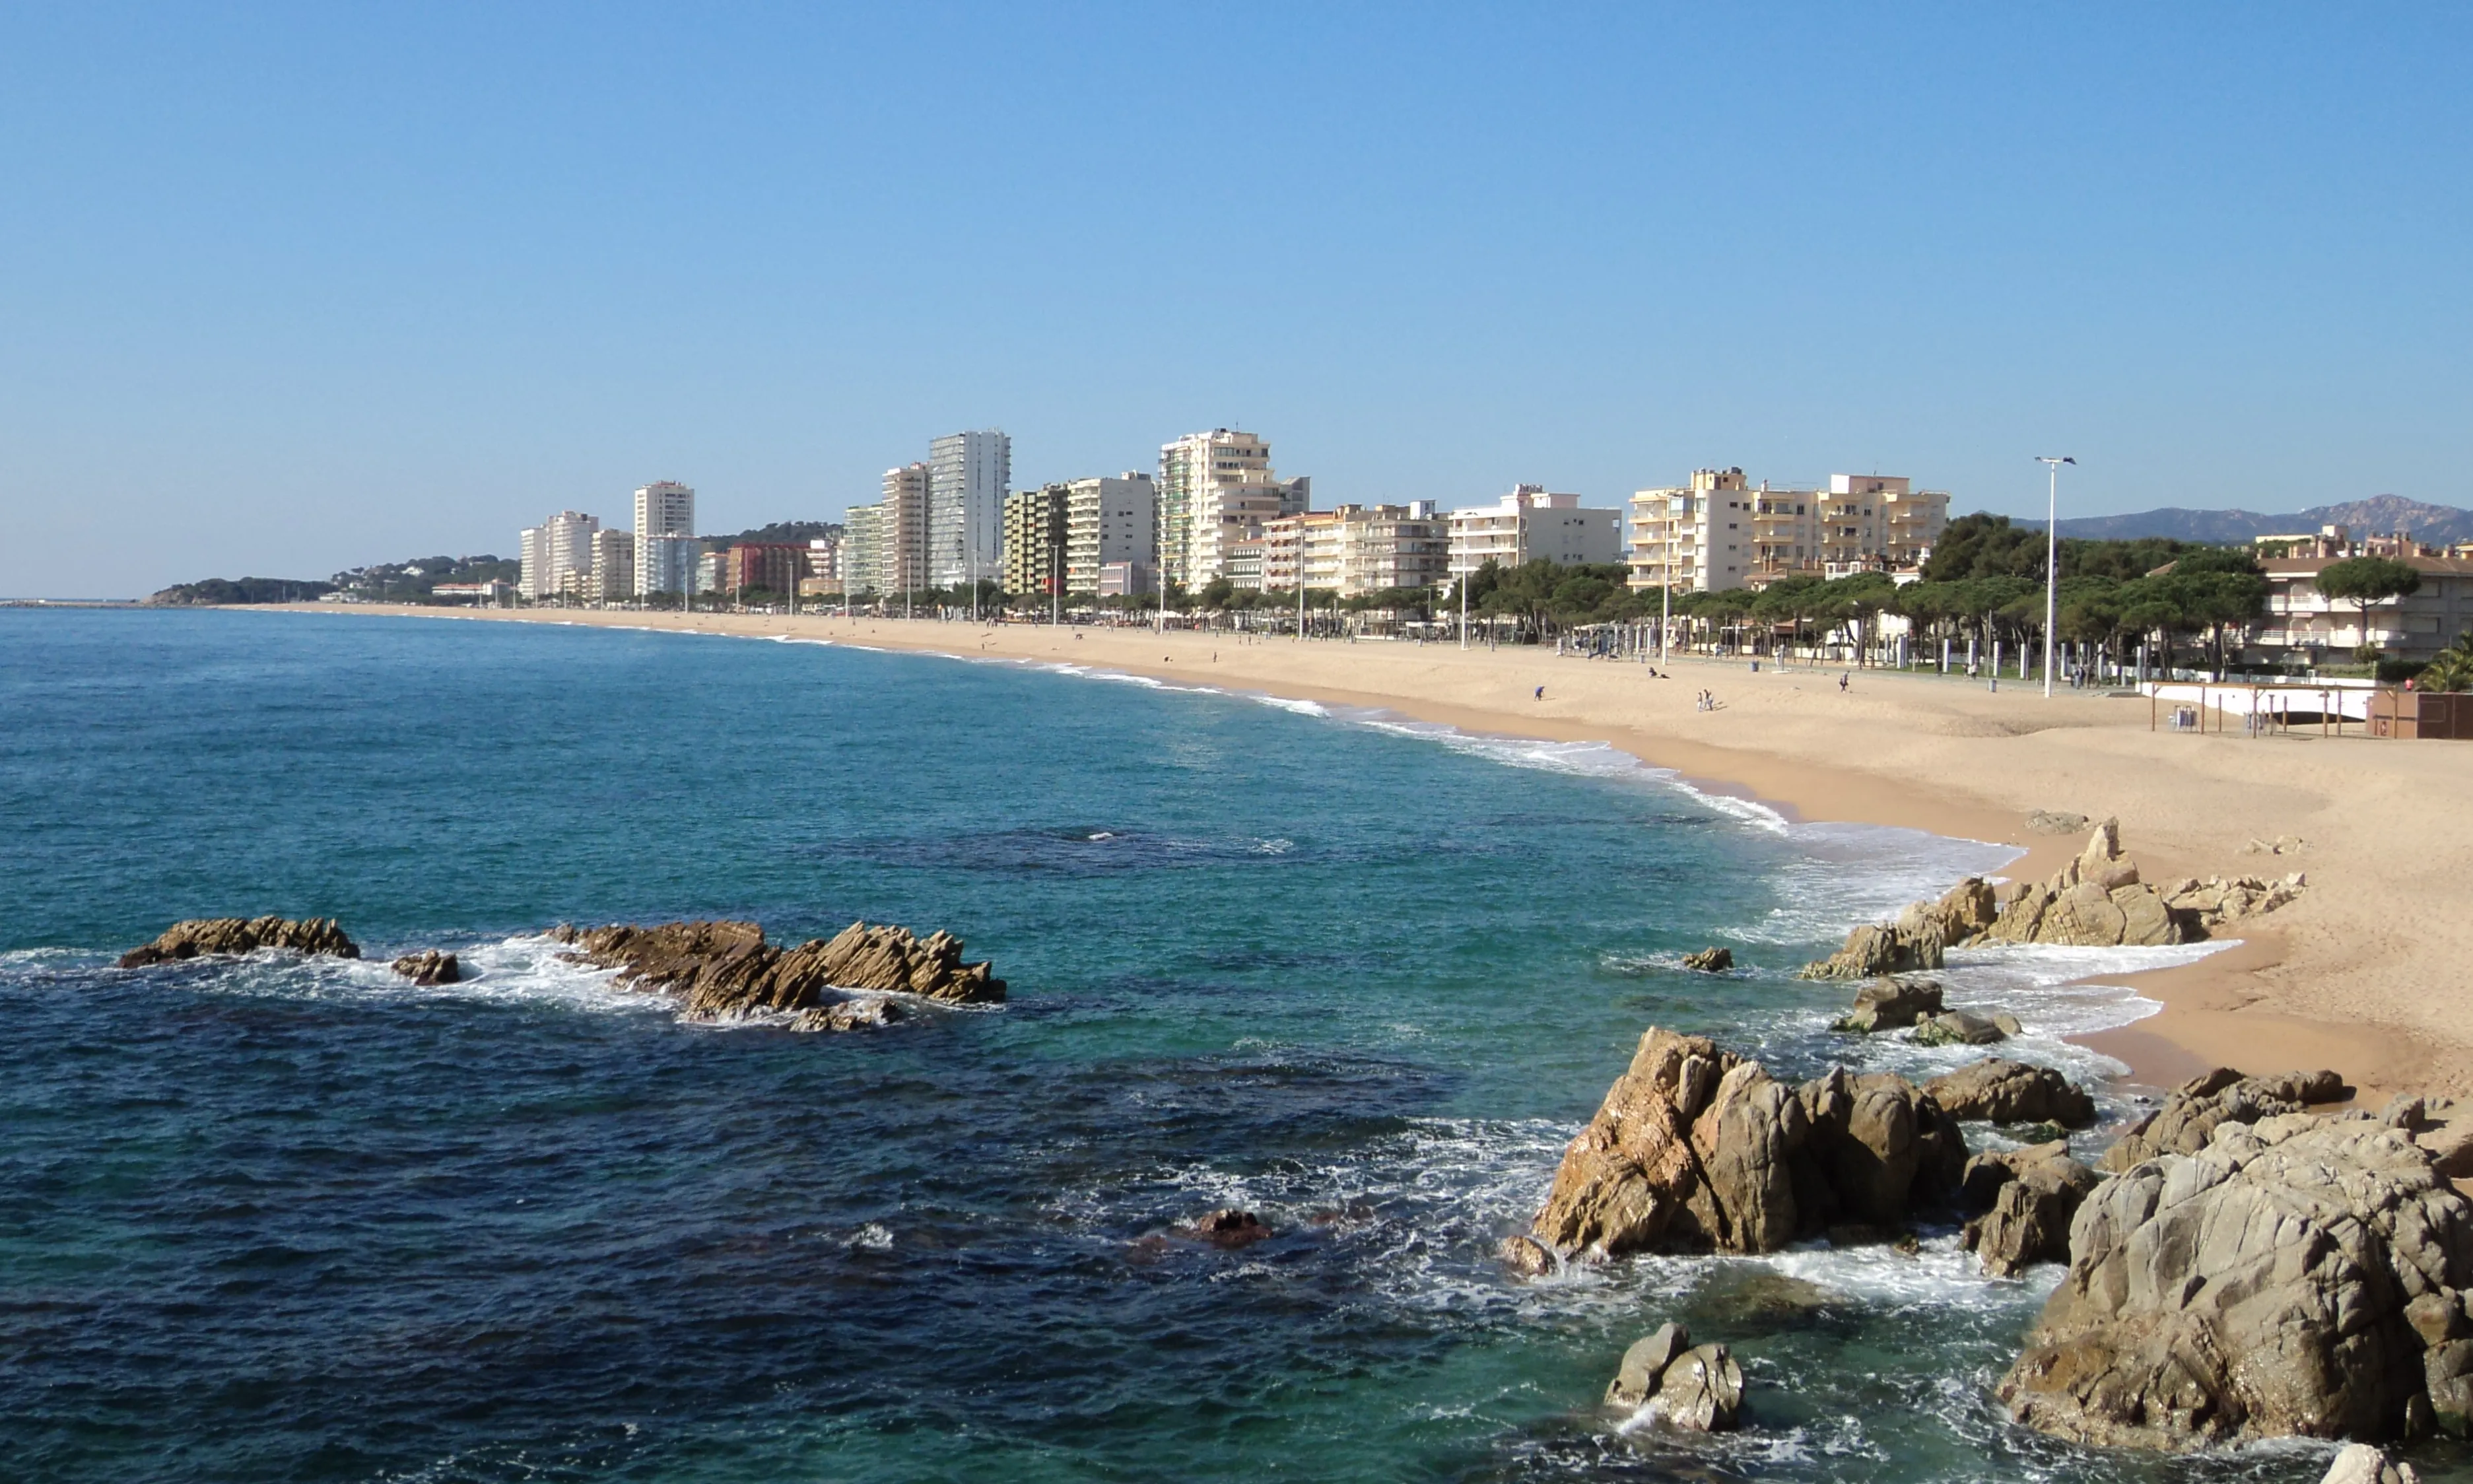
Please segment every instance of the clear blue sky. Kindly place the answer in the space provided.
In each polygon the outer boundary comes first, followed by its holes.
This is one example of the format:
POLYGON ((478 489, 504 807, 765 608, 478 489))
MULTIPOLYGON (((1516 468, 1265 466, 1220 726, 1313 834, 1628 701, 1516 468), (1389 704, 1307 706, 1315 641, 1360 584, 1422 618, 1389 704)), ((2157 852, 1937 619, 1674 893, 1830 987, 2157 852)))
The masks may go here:
POLYGON ((129 594, 199 575, 305 575, 430 552, 512 552, 517 528, 568 506, 624 524, 632 487, 666 476, 697 486, 706 530, 837 515, 940 431, 995 425, 1014 434, 1016 485, 1153 465, 1164 439, 1222 423, 1263 432, 1283 474, 1311 473, 1318 500, 1485 500, 1524 479, 1605 499, 1720 464, 1782 482, 1874 468, 1954 490, 1959 509, 2041 510, 2040 451, 2076 453, 2079 514, 2173 504, 2282 510, 2381 492, 2473 505, 2467 76, 2473 12, 2461 6, 1150 7, 356 6, 156 8, 81 4, 0 12, 0 594, 129 594))

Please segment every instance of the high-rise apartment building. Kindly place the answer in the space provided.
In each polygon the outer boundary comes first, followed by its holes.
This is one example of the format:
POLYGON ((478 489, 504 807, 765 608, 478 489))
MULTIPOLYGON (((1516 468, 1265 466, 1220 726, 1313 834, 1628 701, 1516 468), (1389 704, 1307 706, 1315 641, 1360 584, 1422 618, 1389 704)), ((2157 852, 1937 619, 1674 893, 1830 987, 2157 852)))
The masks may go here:
POLYGON ((1478 571, 1488 561, 1509 569, 1541 559, 1560 564, 1611 563, 1622 561, 1621 511, 1583 508, 1577 494, 1548 492, 1542 486, 1523 484, 1494 505, 1454 510, 1448 515, 1448 575, 1455 583, 1478 571))
POLYGON ((1003 505, 1010 483, 1010 439, 1004 432, 991 429, 951 434, 931 440, 928 462, 925 543, 926 586, 953 587, 998 575, 1003 529, 1003 505))
POLYGON ((629 531, 603 529, 594 532, 589 539, 591 553, 589 597, 594 604, 623 603, 636 596, 635 565, 636 535, 629 531))
POLYGON ((1130 564, 1130 593, 1147 592, 1159 566, 1159 502, 1157 486, 1146 472, 1128 471, 1119 476, 1088 478, 1068 483, 1068 522, 1065 591, 1075 596, 1100 596, 1102 567, 1121 563, 1130 564))
POLYGON ((1686 487, 1641 491, 1631 498, 1628 558, 1632 586, 1652 587, 1669 584, 1696 590, 1721 590, 1764 584, 1785 575, 1841 576, 1868 569, 1914 566, 1924 560, 1947 524, 1949 492, 1912 490, 1910 479, 1897 476, 1833 474, 1824 489, 1753 486, 1740 467, 1695 470, 1686 487))
POLYGON ((1067 574, 1068 485, 1054 482, 1040 489, 1018 491, 1008 496, 1004 505, 1004 537, 1002 546, 1002 585, 1007 595, 1050 595, 1064 592, 1067 574))
POLYGON ((638 597, 655 593, 684 594, 693 583, 696 552, 690 539, 695 523, 694 490, 673 481, 657 481, 635 491, 635 592, 638 597))
POLYGON ((519 536, 519 586, 525 598, 534 601, 562 596, 588 597, 593 571, 593 538, 601 526, 597 516, 564 510, 539 527, 525 530, 519 536))
POLYGON ((1162 446, 1159 491, 1160 562, 1164 580, 1194 590, 1224 574, 1233 549, 1238 542, 1261 538, 1265 521, 1305 512, 1310 505, 1309 479, 1278 480, 1270 464, 1270 445, 1257 435, 1221 428, 1188 436, 1162 446))
POLYGON ((851 551, 845 562, 845 586, 852 593, 870 592, 881 598, 927 588, 926 562, 929 466, 916 463, 885 471, 882 499, 875 505, 852 508, 845 525, 845 540, 851 551))

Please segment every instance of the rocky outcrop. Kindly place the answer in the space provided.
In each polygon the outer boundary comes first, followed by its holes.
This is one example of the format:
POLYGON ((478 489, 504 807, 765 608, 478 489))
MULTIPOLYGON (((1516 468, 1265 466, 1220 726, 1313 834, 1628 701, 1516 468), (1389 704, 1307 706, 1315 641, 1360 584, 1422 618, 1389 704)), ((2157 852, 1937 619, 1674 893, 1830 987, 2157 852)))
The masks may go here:
POLYGON ((2056 835, 2076 834, 2088 828, 2090 824, 2088 817, 2082 814, 2038 809, 2029 814, 2026 827, 2032 832, 2056 835))
POLYGON ((2307 886, 2306 873, 2294 872, 2273 881, 2255 876, 2185 878, 2162 890, 2168 907, 2207 932, 2278 909, 2298 898, 2307 886))
POLYGON ((1685 956, 1681 962, 1684 969, 1706 972, 1719 972, 1733 969, 1734 959, 1730 948, 1723 946, 1711 946, 1685 956))
MULTIPOLYGON (((1004 1000, 1005 984, 992 975, 989 963, 963 964, 961 942, 944 931, 920 940, 905 928, 854 923, 830 940, 812 940, 791 948, 767 945, 760 927, 751 922, 680 922, 649 927, 621 924, 584 930, 563 925, 550 935, 574 945, 573 959, 619 971, 620 982, 671 990, 682 997, 687 1014, 716 1019, 770 1013, 795 1014, 838 1003, 852 992, 904 993, 950 1003, 996 1003, 1004 1000)), ((799 1024, 805 1029, 846 1029, 858 1022, 852 1017, 888 1015, 874 1009, 845 1012, 841 1024, 799 1024)))
POLYGON ((393 971, 420 986, 436 986, 460 982, 462 974, 456 954, 435 950, 425 950, 397 958, 391 966, 393 971))
POLYGON ((1553 1252, 1533 1237, 1524 1234, 1516 1234, 1505 1238, 1498 1245, 1497 1254, 1505 1270, 1513 1276, 1522 1279, 1533 1279, 1543 1277, 1554 1271, 1558 1264, 1553 1252))
POLYGON ((2419 1475, 2410 1463, 2390 1461, 2383 1450, 2368 1444, 2352 1444, 2340 1450, 2319 1484, 2419 1484, 2419 1475))
POLYGON ((1883 978, 1868 983, 1858 993, 1851 1012, 1833 1024, 1834 1030, 1861 1034, 1907 1027, 1942 1012, 1942 986, 1932 980, 1883 978))
POLYGON ((2094 1097, 2056 1070, 1992 1057, 1928 1081, 1922 1089, 1954 1117, 2004 1123, 2051 1123, 2069 1128, 2086 1128, 2096 1120, 2094 1097))
POLYGON ((2430 1154, 2442 1179, 2473 1179, 2473 1106, 2457 1099, 2398 1094, 2381 1113, 2383 1121, 2411 1133, 2417 1144, 2430 1154))
POLYGON ((1930 1097, 1894 1074, 1852 1076, 1840 1069, 1793 1089, 1773 1081, 1759 1064, 1721 1050, 1707 1040, 1651 1028, 1588 1127, 1568 1146, 1547 1204, 1531 1227, 1537 1238, 1561 1253, 1604 1257, 1638 1251, 1769 1253, 1796 1239, 1852 1226, 1884 1236, 1915 1209, 1954 1199, 1963 1173, 1965 1149, 1956 1124, 1930 1097))
POLYGON ((1626 1352, 1605 1397, 1608 1404, 1635 1410, 1646 1407, 1655 1420, 1680 1431, 1728 1431, 1738 1424, 1744 1387, 1741 1370, 1723 1344, 1711 1344, 1693 1348, 1687 1330, 1680 1324, 1669 1323, 1632 1345, 1626 1352))
POLYGON ((188 920, 174 924, 155 940, 121 956, 119 968, 135 968, 212 954, 246 954, 261 948, 286 949, 305 954, 358 959, 360 950, 332 919, 287 920, 273 916, 251 919, 188 920))
POLYGON ((910 1018, 910 1014, 897 1002, 882 996, 861 996, 802 1010, 792 1020, 788 1028, 798 1032, 839 1032, 886 1026, 910 1018))
POLYGON ((1894 925, 1865 924, 1851 930, 1842 948, 1826 960, 1807 964, 1796 975, 1804 979, 1871 979, 1898 973, 1940 969, 1944 963, 1945 939, 1931 929, 1916 931, 1894 925))
POLYGON ((2298 1112, 2310 1105, 2340 1100, 2348 1093, 2336 1072, 2325 1070, 2248 1078, 2231 1068, 2218 1067, 2178 1086, 2161 1107, 2133 1123, 2099 1161, 2102 1170, 2120 1172, 2163 1154, 2195 1154, 2204 1148, 2217 1128, 2225 1123, 2253 1124, 2267 1117, 2298 1112))
MULTIPOLYGON (((2473 1320, 2464 1307, 2473 1274, 2473 1210, 2405 1131, 2358 1113, 2332 1116, 2278 1112, 2250 1123, 2220 1118, 2194 1152, 2165 1151, 2132 1164, 2090 1194, 2072 1224, 2069 1272, 1999 1391, 2019 1422, 2081 1443, 2182 1448, 2281 1434, 2378 1441, 2436 1423, 2462 1427, 2466 1377, 2473 1375, 2473 1320)), ((2239 1079, 2189 1101, 2213 1101, 2256 1080, 2239 1079)))
POLYGON ((1977 1254, 1984 1272, 1993 1276, 2013 1277, 2036 1262, 2068 1260, 2072 1222, 2086 1197, 2103 1178, 2071 1156, 2065 1139, 2018 1150, 1980 1154, 1967 1162, 1964 1184, 1968 1204, 1984 1211, 1964 1227, 1961 1245, 1977 1254))
POLYGON ((1242 1247, 1272 1236, 1274 1231, 1252 1212, 1235 1209, 1213 1209, 1183 1230, 1182 1233, 1222 1248, 1242 1247))

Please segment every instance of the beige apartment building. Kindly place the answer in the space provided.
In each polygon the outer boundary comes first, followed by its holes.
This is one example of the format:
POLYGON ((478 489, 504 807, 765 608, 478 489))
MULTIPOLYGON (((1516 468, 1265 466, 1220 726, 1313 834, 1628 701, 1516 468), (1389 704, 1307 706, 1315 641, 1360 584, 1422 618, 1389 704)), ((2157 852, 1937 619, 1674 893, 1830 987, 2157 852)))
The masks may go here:
POLYGON ((883 498, 875 505, 852 507, 846 517, 843 561, 845 589, 852 593, 872 593, 883 597, 926 587, 928 465, 915 463, 887 470, 882 480, 883 498))
POLYGON ((1897 476, 1833 474, 1825 489, 1751 486, 1741 467, 1695 470, 1686 487, 1641 491, 1630 501, 1627 560, 1634 587, 1675 586, 1706 591, 1759 586, 1785 575, 1841 576, 1871 569, 1911 567, 1924 560, 1947 524, 1949 493, 1912 489, 1910 479, 1897 476))
POLYGON ((635 533, 622 530, 601 529, 590 534, 591 548, 589 599, 596 604, 623 603, 635 597, 636 592, 635 562, 636 543, 635 533))
POLYGON ((1255 586, 1262 590, 1296 591, 1301 565, 1304 585, 1309 589, 1335 591, 1343 599, 1403 588, 1429 588, 1444 580, 1448 560, 1446 523, 1429 501, 1405 505, 1340 506, 1333 510, 1281 517, 1264 524, 1255 586))
POLYGON ((1163 445, 1157 492, 1159 503, 1159 562, 1163 580, 1195 589, 1225 574, 1236 544, 1261 538, 1265 522, 1305 512, 1310 505, 1310 479, 1278 480, 1270 462, 1270 445, 1257 435, 1222 428, 1188 436, 1163 445))
POLYGON ((1494 505, 1457 509, 1448 515, 1448 575, 1454 584, 1477 572, 1489 561, 1506 568, 1542 559, 1561 564, 1612 563, 1622 561, 1621 511, 1583 508, 1577 494, 1549 492, 1540 485, 1521 484, 1494 505))
POLYGON ((1159 567, 1159 503, 1157 487, 1147 472, 1128 471, 1119 476, 1089 478, 1068 482, 1067 490, 1066 592, 1075 596, 1102 596, 1102 569, 1123 563, 1131 568, 1131 593, 1148 592, 1150 580, 1159 567))
POLYGON ((2473 626, 2473 561, 2459 557, 2414 555, 2390 558, 2412 568, 2420 579, 2416 591, 2363 606, 2349 599, 2330 599, 2317 591, 2315 579, 2323 568, 2348 556, 2379 554, 2364 550, 2369 542, 2351 542, 2339 536, 2336 550, 2328 554, 2262 560, 2268 583, 2267 612, 2249 633, 2246 652, 2264 662, 2347 663, 2365 643, 2397 659, 2427 661, 2473 626))

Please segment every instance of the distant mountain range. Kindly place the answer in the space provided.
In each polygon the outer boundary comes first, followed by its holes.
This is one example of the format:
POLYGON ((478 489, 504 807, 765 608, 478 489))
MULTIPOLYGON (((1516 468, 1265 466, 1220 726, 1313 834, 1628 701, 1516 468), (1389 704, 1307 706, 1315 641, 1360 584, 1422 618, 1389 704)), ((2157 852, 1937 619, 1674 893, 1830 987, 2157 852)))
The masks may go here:
POLYGON ((2413 501, 2389 493, 2365 499, 2312 508, 2287 515, 2265 515, 2243 510, 2201 510, 2168 508, 2126 515, 2075 518, 2058 522, 2059 535, 2097 539, 2165 538, 2214 544, 2245 543, 2261 535, 2316 533, 2322 525, 2344 524, 2354 536, 2408 531, 2415 539, 2435 545, 2473 540, 2473 511, 2413 501))

